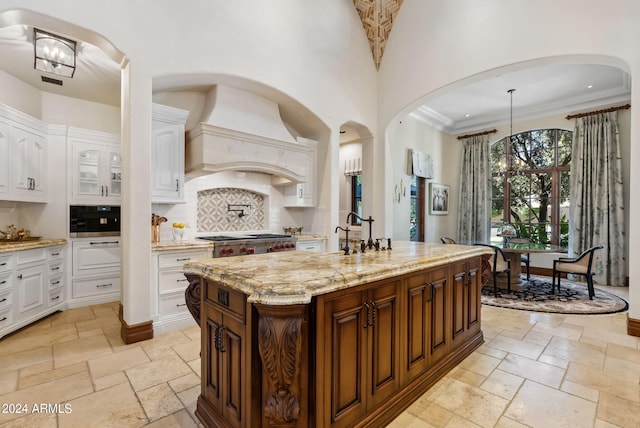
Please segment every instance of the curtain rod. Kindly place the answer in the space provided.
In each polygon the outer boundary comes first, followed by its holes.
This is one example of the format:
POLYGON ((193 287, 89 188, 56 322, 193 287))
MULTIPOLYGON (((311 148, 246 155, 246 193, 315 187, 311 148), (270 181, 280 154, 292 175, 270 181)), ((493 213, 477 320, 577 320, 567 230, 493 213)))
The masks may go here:
POLYGON ((601 113, 606 113, 615 111, 619 110, 628 109, 632 106, 630 104, 626 104, 626 105, 614 107, 609 108, 595 111, 575 114, 566 116, 566 119, 569 120, 574 118, 578 118, 601 113))
POLYGON ((472 137, 485 135, 493 133, 496 133, 497 131, 496 129, 492 129, 492 130, 485 131, 476 133, 459 136, 458 135, 457 139, 462 140, 460 139, 468 138, 472 137))

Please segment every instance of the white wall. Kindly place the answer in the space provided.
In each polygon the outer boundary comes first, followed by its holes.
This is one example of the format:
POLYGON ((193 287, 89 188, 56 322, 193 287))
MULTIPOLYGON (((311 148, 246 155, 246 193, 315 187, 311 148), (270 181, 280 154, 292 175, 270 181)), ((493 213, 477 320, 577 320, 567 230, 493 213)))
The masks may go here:
POLYGON ((425 242, 439 242, 440 236, 455 236, 457 229, 458 195, 461 148, 461 144, 453 137, 409 116, 405 116, 400 120, 392 121, 387 130, 387 140, 390 147, 391 158, 387 162, 387 180, 393 185, 393 189, 402 182, 406 190, 406 196, 402 196, 399 201, 393 200, 389 203, 392 207, 392 237, 397 240, 409 240, 409 224, 410 202, 409 194, 410 177, 407 173, 407 163, 408 149, 413 149, 427 153, 432 157, 434 165, 434 178, 426 180, 425 190, 428 194, 428 183, 446 184, 450 186, 450 202, 448 215, 429 215, 429 206, 428 195, 425 201, 425 242))

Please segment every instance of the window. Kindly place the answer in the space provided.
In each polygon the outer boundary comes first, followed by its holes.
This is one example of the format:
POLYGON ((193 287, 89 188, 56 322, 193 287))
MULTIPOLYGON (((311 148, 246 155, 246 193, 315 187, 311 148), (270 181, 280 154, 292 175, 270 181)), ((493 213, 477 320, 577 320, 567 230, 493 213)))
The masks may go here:
POLYGON ((518 236, 530 238, 534 242, 568 246, 569 186, 572 132, 558 129, 545 129, 524 132, 514 135, 510 144, 508 137, 493 144, 491 148, 492 188, 492 236, 496 236, 497 228, 504 223, 514 224, 518 236))
POLYGON ((415 241, 424 242, 424 221, 425 199, 425 179, 414 175, 415 176, 411 176, 410 193, 410 240, 415 241))
MULTIPOLYGON (((351 211, 356 213, 358 216, 362 217, 362 174, 351 176, 351 211)), ((360 225, 361 221, 356 217, 352 216, 351 225, 360 225)))

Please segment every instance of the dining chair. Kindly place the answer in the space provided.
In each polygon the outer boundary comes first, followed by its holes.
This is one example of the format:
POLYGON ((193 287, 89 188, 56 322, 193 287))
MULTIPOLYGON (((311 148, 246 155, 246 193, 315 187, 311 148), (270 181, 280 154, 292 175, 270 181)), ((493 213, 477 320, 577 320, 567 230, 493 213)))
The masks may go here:
POLYGON ((492 268, 492 275, 493 279, 494 293, 495 297, 497 297, 497 283, 496 279, 499 274, 503 273, 507 273, 507 288, 510 293, 511 291, 510 259, 506 257, 502 249, 496 246, 487 244, 474 244, 476 245, 480 245, 492 248, 494 250, 494 254, 490 257, 489 262, 492 268))
POLYGON ((443 244, 456 244, 455 240, 454 240, 451 238, 445 237, 441 237, 440 239, 443 244))
MULTIPOLYGON (((526 266, 527 281, 531 280, 530 279, 530 253, 522 253, 520 257, 521 257, 521 263, 524 263, 526 266)), ((512 237, 514 238, 509 238, 508 242, 515 244, 531 244, 531 239, 523 237, 512 237)))
POLYGON ((604 248, 603 245, 596 245, 584 251, 578 256, 574 258, 569 258, 561 257, 553 261, 552 293, 555 293, 556 275, 558 279, 558 291, 560 291, 560 285, 561 273, 565 273, 582 275, 586 277, 589 296, 589 300, 593 300, 594 295, 593 278, 594 272, 592 271, 594 254, 596 250, 604 248))

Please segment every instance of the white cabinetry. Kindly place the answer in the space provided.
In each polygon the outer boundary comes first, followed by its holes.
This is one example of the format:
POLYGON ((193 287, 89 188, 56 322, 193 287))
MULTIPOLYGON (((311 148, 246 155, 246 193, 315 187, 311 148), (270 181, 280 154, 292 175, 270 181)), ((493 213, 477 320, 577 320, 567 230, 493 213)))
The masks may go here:
POLYGON ((36 202, 47 202, 47 127, 45 123, 4 105, 0 105, 0 199, 5 200, 36 202))
POLYGON ((0 337, 31 323, 49 314, 65 307, 64 282, 64 246, 54 246, 0 254, 0 337))
POLYGON ((152 110, 153 119, 152 124, 152 160, 151 197, 153 203, 184 203, 184 166, 185 144, 185 125, 189 112, 184 110, 153 103, 152 110))
POLYGON ((321 239, 313 239, 311 240, 296 241, 296 250, 302 250, 316 252, 326 252, 325 245, 325 240, 321 239))
POLYGON ((88 238, 76 239, 72 241, 72 276, 71 297, 69 301, 70 306, 75 307, 115 301, 119 300, 120 294, 120 270, 121 250, 119 237, 100 237, 98 238, 88 238))
MULTIPOLYGON (((317 181, 317 142, 315 141, 298 137, 296 141, 309 147, 309 151, 306 156, 305 175, 306 181, 299 183, 288 184, 283 187, 283 205, 286 207, 313 207, 316 205, 317 181)), ((274 183, 276 186, 278 183, 274 183)))
POLYGON ((152 277, 155 281, 152 291, 152 295, 157 296, 157 316, 153 318, 154 335, 177 329, 195 325, 194 321, 187 308, 184 294, 188 284, 182 268, 184 263, 194 260, 211 258, 211 249, 190 249, 188 250, 166 251, 153 253, 152 268, 152 277))
POLYGON ((120 141, 118 135, 75 128, 68 128, 68 141, 71 147, 71 155, 70 164, 72 169, 70 186, 71 190, 71 204, 107 204, 120 205, 122 171, 121 166, 120 141))

